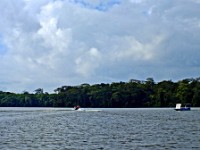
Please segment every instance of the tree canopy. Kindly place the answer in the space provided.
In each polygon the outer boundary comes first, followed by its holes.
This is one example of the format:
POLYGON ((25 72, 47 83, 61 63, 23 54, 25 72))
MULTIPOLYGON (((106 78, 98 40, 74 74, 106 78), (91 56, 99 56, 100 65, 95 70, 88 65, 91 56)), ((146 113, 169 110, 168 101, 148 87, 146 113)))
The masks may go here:
POLYGON ((39 88, 34 91, 36 93, 30 93, 27 91, 23 91, 21 94, 17 93, 6 92, 0 91, 0 107, 72 107, 76 105, 79 105, 83 107, 93 107, 116 108, 124 108, 147 107, 174 107, 176 103, 190 103, 194 107, 200 107, 200 78, 193 79, 186 79, 176 82, 170 80, 166 80, 156 83, 155 83, 153 78, 147 78, 146 81, 142 81, 134 79, 132 79, 127 82, 114 82, 109 84, 105 83, 96 84, 92 85, 85 83, 78 86, 66 86, 59 87, 54 90, 55 93, 50 94, 46 92, 44 93, 42 88, 39 88))

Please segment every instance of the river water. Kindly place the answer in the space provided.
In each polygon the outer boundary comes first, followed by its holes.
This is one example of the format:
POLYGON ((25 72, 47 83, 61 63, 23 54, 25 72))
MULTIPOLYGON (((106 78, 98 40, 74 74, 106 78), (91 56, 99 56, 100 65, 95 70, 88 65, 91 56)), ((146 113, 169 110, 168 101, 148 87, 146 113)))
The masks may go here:
POLYGON ((0 108, 0 149, 3 150, 60 150, 134 150, 174 150, 172 149, 181 150, 200 150, 200 109, 198 108, 185 112, 177 112, 172 109, 174 108, 160 109, 100 109, 103 110, 99 112, 91 111, 73 111, 68 108, 0 108))

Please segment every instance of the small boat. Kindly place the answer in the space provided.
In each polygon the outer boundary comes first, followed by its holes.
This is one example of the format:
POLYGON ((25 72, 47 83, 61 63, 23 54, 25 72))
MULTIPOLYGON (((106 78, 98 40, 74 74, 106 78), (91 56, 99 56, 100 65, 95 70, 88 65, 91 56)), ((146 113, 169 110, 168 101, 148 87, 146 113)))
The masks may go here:
POLYGON ((73 107, 75 108, 72 110, 78 111, 91 112, 99 112, 103 110, 94 109, 88 108, 89 109, 83 108, 82 108, 78 105, 73 107))
POLYGON ((78 105, 76 106, 74 106, 74 110, 80 110, 82 108, 78 105))
POLYGON ((183 104, 178 103, 177 105, 176 103, 176 106, 175 110, 178 111, 190 111, 191 110, 189 105, 188 104, 183 107, 180 106, 183 104))

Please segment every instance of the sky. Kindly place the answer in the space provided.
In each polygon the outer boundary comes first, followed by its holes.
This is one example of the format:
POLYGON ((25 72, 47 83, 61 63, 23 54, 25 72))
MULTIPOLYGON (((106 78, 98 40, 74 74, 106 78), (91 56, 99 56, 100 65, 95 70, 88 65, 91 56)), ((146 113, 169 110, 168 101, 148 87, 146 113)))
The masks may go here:
POLYGON ((32 92, 38 88, 42 88, 47 92, 52 92, 57 88, 66 85, 73 86, 80 85, 84 83, 94 84, 118 82, 122 81, 127 82, 131 79, 145 80, 148 78, 153 78, 155 82, 166 80, 178 81, 187 78, 195 78, 200 76, 200 0, 16 0, 0 0, 0 7, 0 90, 20 93, 24 91, 32 92))

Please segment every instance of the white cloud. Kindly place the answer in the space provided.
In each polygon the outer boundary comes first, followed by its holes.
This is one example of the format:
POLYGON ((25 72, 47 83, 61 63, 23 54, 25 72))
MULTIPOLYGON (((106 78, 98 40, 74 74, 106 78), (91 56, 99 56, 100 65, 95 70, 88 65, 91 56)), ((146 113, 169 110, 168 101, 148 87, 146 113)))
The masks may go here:
POLYGON ((140 60, 148 61, 152 59, 156 59, 158 53, 159 53, 158 49, 161 47, 159 47, 162 43, 163 39, 164 38, 160 36, 156 36, 152 38, 152 41, 150 41, 147 43, 143 43, 139 41, 138 41, 133 37, 125 37, 123 40, 125 41, 119 41, 119 42, 124 45, 120 45, 124 47, 118 47, 121 48, 116 51, 116 58, 127 59, 132 59, 137 61, 140 60))
POLYGON ((154 0, 127 0, 129 1, 111 0, 102 1, 98 0, 83 0, 78 1, 70 0, 20 0, 16 1, 12 0, 1 0, 0 5, 1 12, 0 23, 0 68, 1 84, 0 89, 20 92, 24 90, 34 91, 37 88, 41 87, 51 92, 59 86, 67 84, 73 85, 85 83, 109 82, 123 80, 127 81, 131 78, 144 79, 148 77, 153 77, 157 80, 170 79, 179 79, 190 76, 195 77, 199 75, 199 50, 200 46, 199 42, 200 36, 200 4, 198 0, 194 0, 190 1, 186 0, 181 1, 175 0, 164 1, 154 0))
POLYGON ((79 57, 75 60, 76 66, 77 64, 76 68, 76 72, 81 75, 85 77, 90 77, 90 75, 94 75, 95 69, 100 65, 101 59, 101 54, 97 48, 91 48, 90 50, 85 53, 80 57, 79 57))

